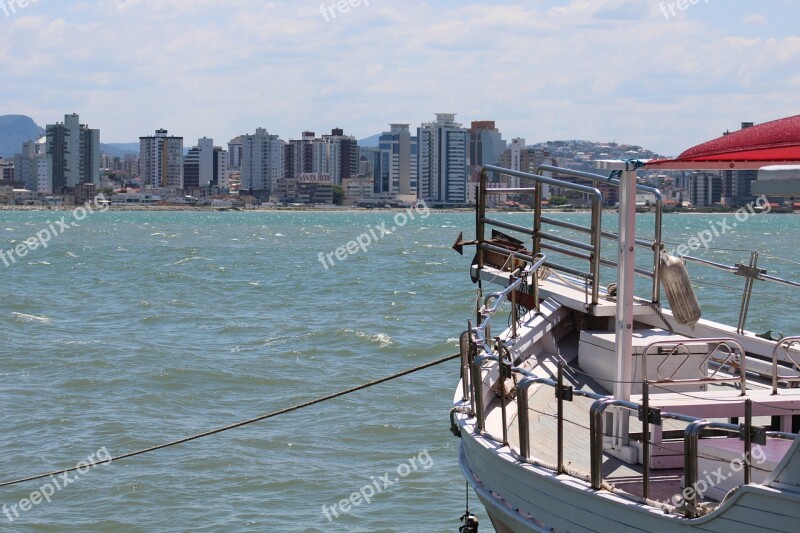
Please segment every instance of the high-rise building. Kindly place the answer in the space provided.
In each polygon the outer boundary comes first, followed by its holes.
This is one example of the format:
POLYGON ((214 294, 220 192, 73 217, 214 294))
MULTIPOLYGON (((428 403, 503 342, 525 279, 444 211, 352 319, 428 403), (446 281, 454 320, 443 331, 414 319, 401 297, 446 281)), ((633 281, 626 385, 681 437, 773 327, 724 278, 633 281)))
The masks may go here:
POLYGON ((276 135, 270 135, 265 128, 258 128, 254 135, 242 135, 241 179, 240 194, 250 194, 260 199, 268 199, 272 193, 277 182, 284 177, 285 142, 276 135))
POLYGON ((689 185, 689 196, 693 207, 709 207, 721 202, 722 198, 722 178, 718 172, 695 172, 691 174, 689 185))
POLYGON ((228 144, 228 157, 227 168, 230 170, 241 170, 242 144, 242 136, 238 136, 230 141, 228 144))
POLYGON ((389 132, 382 133, 379 138, 380 163, 374 176, 374 193, 396 196, 417 196, 418 192, 417 167, 418 149, 417 136, 411 136, 408 124, 391 124, 389 132))
POLYGON ((314 171, 314 147, 315 133, 310 131, 304 131, 299 139, 292 139, 286 144, 285 148, 284 179, 296 179, 299 175, 313 173, 314 171))
POLYGON ((473 121, 470 130, 470 147, 469 158, 474 176, 485 165, 497 165, 503 152, 506 148, 507 144, 496 126, 494 121, 473 121))
POLYGON ((52 164, 51 171, 52 186, 55 191, 66 187, 73 188, 82 183, 93 183, 99 186, 100 178, 100 153, 99 130, 89 128, 81 123, 77 114, 65 115, 64 123, 49 124, 46 128, 46 154, 50 156, 52 164))
POLYGON ((14 164, 14 181, 23 184, 24 188, 31 191, 44 194, 52 194, 53 190, 53 157, 46 153, 47 149, 46 137, 35 141, 30 141, 23 143, 21 153, 15 155, 14 164))
POLYGON ((219 186, 224 182, 227 171, 228 153, 220 147, 213 145, 213 139, 203 138, 198 140, 198 145, 190 149, 184 159, 184 188, 219 186))
POLYGON ((294 139, 289 141, 285 148, 284 179, 294 179, 303 174, 321 174, 330 175, 334 185, 341 185, 343 179, 348 179, 357 175, 359 170, 359 154, 357 142, 354 137, 345 135, 342 129, 334 128, 330 135, 324 135, 320 138, 316 138, 314 132, 306 131, 302 133, 301 139, 294 139))
POLYGON ((156 188, 162 188, 183 189, 183 137, 169 136, 167 129, 158 129, 153 136, 140 137, 139 175, 145 186, 156 188))
POLYGON ((466 189, 468 174, 467 159, 469 132, 458 123, 455 123, 455 114, 440 113, 436 115, 436 121, 422 124, 418 131, 418 169, 419 197, 426 201, 442 204, 466 204, 466 189))
MULTIPOLYGON (((727 170, 721 172, 722 176, 722 199, 727 206, 742 206, 752 201, 754 195, 751 192, 751 186, 752 182, 757 180, 758 176, 758 171, 754 170, 734 171, 727 170)), ((754 126, 754 122, 741 122, 741 130, 754 126)), ((731 132, 724 132, 724 136, 731 132)))
MULTIPOLYGON (((320 160, 320 167, 325 165, 326 169, 314 169, 313 172, 326 174, 330 174, 334 185, 342 185, 342 180, 357 176, 359 168, 359 152, 356 137, 344 135, 342 128, 333 128, 330 135, 323 135, 322 142, 328 146, 320 147, 319 151, 325 153, 319 157, 327 158, 327 162, 320 160)), ((315 162, 317 156, 315 151, 315 162)))

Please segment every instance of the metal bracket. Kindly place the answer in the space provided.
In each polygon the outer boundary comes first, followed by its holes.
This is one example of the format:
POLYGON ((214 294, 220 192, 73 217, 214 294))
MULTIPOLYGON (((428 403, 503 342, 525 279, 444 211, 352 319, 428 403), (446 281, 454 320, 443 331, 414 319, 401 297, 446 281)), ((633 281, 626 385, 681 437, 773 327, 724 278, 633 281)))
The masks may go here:
POLYGON ((556 399, 560 399, 565 401, 572 402, 573 400, 573 390, 574 390, 573 386, 566 385, 568 386, 557 386, 554 388, 555 394, 556 399))
POLYGON ((638 409, 638 421, 644 422, 646 418, 649 424, 661 426, 662 424, 661 408, 649 408, 648 412, 646 417, 644 407, 641 404, 638 409))
MULTIPOLYGON (((767 429, 764 427, 751 427, 751 443, 759 445, 764 447, 767 443, 767 429)), ((739 440, 745 440, 746 436, 746 429, 744 425, 741 425, 739 432, 739 440)))
POLYGON ((763 280, 760 276, 767 273, 767 269, 758 268, 753 266, 736 263, 735 266, 738 270, 733 274, 743 277, 758 280, 763 280))

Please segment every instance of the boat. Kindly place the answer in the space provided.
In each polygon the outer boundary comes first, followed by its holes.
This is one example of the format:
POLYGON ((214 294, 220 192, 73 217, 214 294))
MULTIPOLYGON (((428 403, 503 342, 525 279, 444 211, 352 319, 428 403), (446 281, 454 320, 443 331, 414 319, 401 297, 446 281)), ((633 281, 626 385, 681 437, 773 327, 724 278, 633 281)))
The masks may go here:
MULTIPOLYGON (((759 267, 756 252, 746 264, 726 265, 687 255, 673 257, 665 250, 662 228, 663 199, 660 190, 636 182, 638 168, 745 170, 800 160, 800 116, 745 129, 691 149, 675 159, 652 161, 597 161, 597 173, 541 165, 534 174, 492 166, 483 167, 478 186, 474 241, 465 241, 460 234, 454 247, 461 254, 468 245, 477 249, 469 273, 478 287, 475 314, 460 337, 460 379, 450 413, 451 432, 460 439, 457 456, 464 478, 477 495, 497 532, 682 531, 797 531, 800 518, 800 336, 756 335, 745 327, 751 305, 776 305, 765 299, 751 298, 754 283, 773 283, 796 290, 800 283, 778 277, 759 267), (745 281, 738 324, 724 324, 703 318, 687 269, 719 269, 745 281), (486 188, 488 175, 519 177, 525 193, 534 195, 532 225, 526 226, 492 218, 486 209, 488 196, 510 191, 486 188), (591 223, 584 225, 549 216, 542 208, 542 184, 576 192, 592 200, 591 223), (646 235, 636 235, 636 192, 655 195, 654 214, 643 215, 652 226, 646 235), (596 182, 619 187, 620 213, 603 213, 603 195, 596 182), (604 229, 603 216, 619 216, 618 232, 604 229), (602 257, 603 244, 611 242, 618 254, 612 259, 602 257)), ((467 511, 461 531, 478 531, 474 519, 467 511)))

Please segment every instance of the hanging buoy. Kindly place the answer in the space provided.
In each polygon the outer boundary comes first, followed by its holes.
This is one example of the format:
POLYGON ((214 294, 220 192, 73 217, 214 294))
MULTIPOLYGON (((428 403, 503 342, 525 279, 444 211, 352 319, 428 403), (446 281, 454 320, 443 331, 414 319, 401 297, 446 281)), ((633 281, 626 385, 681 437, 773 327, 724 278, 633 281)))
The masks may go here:
POLYGON ((694 326, 701 317, 701 309, 693 288, 684 260, 678 257, 671 256, 665 252, 662 252, 659 276, 662 286, 663 286, 675 320, 681 325, 694 326))
POLYGON ((468 512, 460 519, 463 524, 459 529, 459 533, 478 533, 479 523, 477 518, 471 513, 468 512))

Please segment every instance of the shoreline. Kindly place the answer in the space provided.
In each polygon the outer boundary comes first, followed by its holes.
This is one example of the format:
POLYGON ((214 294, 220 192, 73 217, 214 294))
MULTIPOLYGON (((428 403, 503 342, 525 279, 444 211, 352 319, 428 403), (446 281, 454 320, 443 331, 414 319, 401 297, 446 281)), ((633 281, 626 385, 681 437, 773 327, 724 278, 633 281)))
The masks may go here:
MULTIPOLYGON (((95 211, 112 212, 235 212, 243 213, 260 212, 298 212, 321 213, 358 213, 383 212, 390 213, 403 212, 409 208, 374 208, 340 207, 327 206, 323 207, 273 207, 233 208, 202 206, 110 206, 104 209, 95 211)), ((0 205, 0 211, 67 212, 77 209, 84 205, 66 206, 32 206, 0 205)), ((725 215, 736 213, 737 209, 723 210, 664 211, 664 215, 725 215)), ((466 208, 428 208, 431 212, 440 213, 475 213, 475 207, 466 208)), ((564 209, 552 208, 545 211, 549 213, 574 213, 578 214, 591 213, 591 208, 574 208, 564 209)), ((487 212, 496 213, 519 214, 532 214, 534 210, 516 210, 496 209, 488 208, 487 212)), ((758 214, 790 215, 794 213, 781 211, 771 211, 758 214)), ((603 208, 603 213, 614 213, 618 210, 611 208, 603 208)), ((639 214, 653 214, 647 211, 639 214)))

